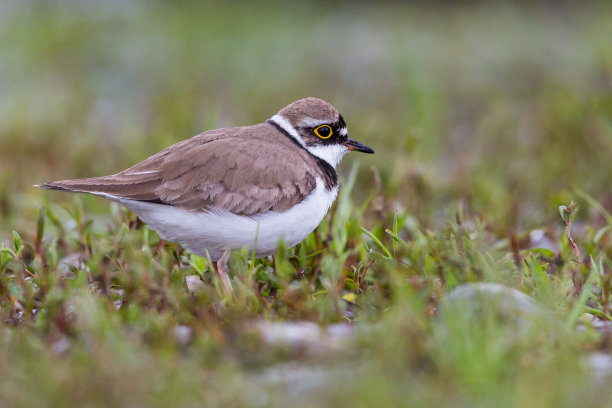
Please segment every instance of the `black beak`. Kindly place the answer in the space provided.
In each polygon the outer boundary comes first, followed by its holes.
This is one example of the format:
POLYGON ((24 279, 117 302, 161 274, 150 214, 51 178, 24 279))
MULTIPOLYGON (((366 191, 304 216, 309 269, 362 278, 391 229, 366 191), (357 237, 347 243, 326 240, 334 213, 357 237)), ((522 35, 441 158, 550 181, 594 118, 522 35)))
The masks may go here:
POLYGON ((374 152, 374 150, 370 148, 370 147, 352 139, 348 138, 345 142, 341 143, 350 150, 352 151, 356 151, 371 154, 375 153, 374 152))

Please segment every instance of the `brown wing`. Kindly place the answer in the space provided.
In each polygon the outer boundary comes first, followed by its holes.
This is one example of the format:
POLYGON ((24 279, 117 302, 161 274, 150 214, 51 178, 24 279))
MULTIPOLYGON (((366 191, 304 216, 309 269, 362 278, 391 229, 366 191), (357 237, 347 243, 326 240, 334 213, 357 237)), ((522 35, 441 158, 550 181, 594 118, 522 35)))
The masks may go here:
POLYGON ((192 210, 199 210, 213 207, 244 215, 252 215, 269 211, 285 211, 303 200, 315 187, 318 168, 306 151, 296 146, 271 125, 263 124, 244 128, 220 129, 204 133, 193 138, 180 142, 117 174, 102 177, 50 182, 39 187, 67 191, 107 194, 129 199, 157 202, 192 210))

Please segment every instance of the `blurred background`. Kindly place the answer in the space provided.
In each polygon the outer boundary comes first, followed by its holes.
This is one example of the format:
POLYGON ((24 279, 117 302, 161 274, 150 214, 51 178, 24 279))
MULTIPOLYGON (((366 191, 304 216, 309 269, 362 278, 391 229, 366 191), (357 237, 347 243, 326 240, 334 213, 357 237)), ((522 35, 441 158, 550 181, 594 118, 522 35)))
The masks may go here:
MULTIPOLYGON (((11 229, 24 230, 34 225, 36 210, 46 200, 62 203, 72 200, 72 196, 38 191, 32 185, 51 180, 102 175, 120 171, 171 144, 211 128, 261 123, 287 104, 305 96, 319 96, 336 106, 346 118, 351 136, 375 148, 376 156, 351 154, 339 168, 344 177, 357 160, 360 172, 354 196, 362 202, 375 187, 372 168, 380 174, 387 207, 411 210, 426 225, 436 224, 451 202, 461 202, 466 210, 486 218, 501 231, 537 227, 558 220, 557 206, 575 197, 573 188, 582 189, 609 208, 612 204, 608 186, 612 167, 612 3, 608 2, 283 2, 45 1, 0 1, 0 238, 9 239, 11 229)), ((84 197, 89 212, 108 214, 105 200, 84 197)))
POLYGON ((387 407, 592 407, 611 406, 612 352, 612 217, 602 218, 599 206, 611 212, 612 137, 612 1, 468 1, 362 2, 352 1, 252 2, 0 0, 0 407, 78 406, 387 407), (260 123, 294 100, 314 95, 335 105, 347 121, 351 137, 375 148, 376 155, 351 154, 340 164, 341 194, 327 219, 302 244, 271 259, 248 263, 246 250, 229 260, 236 294, 224 296, 205 259, 180 252, 179 246, 161 242, 128 213, 100 198, 41 191, 31 186, 45 181, 116 173, 176 142, 209 129, 260 123), (578 200, 580 208, 573 230, 577 252, 570 249, 557 206, 578 200), (476 282, 492 283, 490 303, 464 290, 476 282), (506 309, 507 299, 522 299, 530 308, 506 309))

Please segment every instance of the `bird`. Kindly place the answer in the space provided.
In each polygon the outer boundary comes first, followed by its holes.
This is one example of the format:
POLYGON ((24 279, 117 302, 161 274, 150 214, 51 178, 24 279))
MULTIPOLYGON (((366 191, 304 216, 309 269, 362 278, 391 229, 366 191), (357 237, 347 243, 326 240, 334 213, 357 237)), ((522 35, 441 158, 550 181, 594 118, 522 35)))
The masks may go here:
POLYGON ((247 247, 258 258, 274 255, 281 239, 289 249, 305 239, 322 221, 337 196, 339 187, 336 167, 346 153, 353 151, 373 154, 373 149, 349 137, 346 123, 336 108, 319 98, 308 97, 289 104, 263 123, 249 126, 213 129, 179 142, 116 174, 97 177, 52 181, 36 186, 43 189, 92 194, 117 202, 132 211, 164 240, 179 243, 193 253, 210 258, 226 292, 232 292, 227 267, 230 251, 247 247))

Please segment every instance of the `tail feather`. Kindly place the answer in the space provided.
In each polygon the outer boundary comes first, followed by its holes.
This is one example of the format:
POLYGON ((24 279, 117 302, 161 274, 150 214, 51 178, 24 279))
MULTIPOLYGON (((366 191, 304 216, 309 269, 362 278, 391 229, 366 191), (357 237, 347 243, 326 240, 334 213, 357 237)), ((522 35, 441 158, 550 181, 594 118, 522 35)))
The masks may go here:
POLYGON ((40 185, 35 185, 34 187, 50 190, 79 193, 86 193, 110 197, 124 198, 138 200, 149 201, 159 199, 155 193, 155 188, 158 183, 157 180, 145 180, 138 182, 123 180, 119 177, 107 176, 105 177, 89 178, 57 181, 53 181, 40 185))
POLYGON ((47 182, 47 183, 40 185, 33 185, 33 187, 49 190, 64 191, 68 192, 73 191, 63 186, 56 184, 56 182, 47 182))

